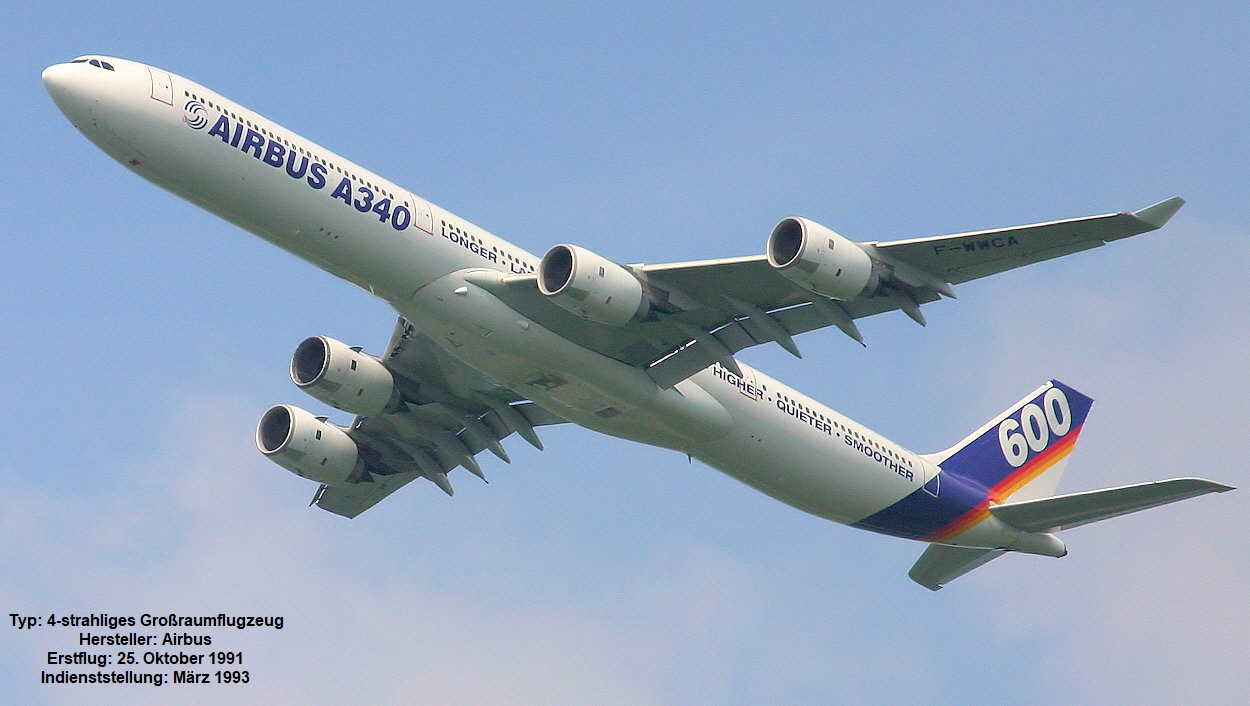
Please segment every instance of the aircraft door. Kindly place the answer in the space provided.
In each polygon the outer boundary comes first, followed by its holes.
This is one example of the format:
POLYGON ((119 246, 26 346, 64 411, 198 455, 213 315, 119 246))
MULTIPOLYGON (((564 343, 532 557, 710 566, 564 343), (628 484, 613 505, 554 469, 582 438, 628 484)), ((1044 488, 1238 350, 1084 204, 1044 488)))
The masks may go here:
POLYGON ((923 478, 923 488, 925 492, 934 497, 938 497, 940 486, 940 469, 932 463, 922 458, 919 459, 922 470, 923 478))
POLYGON ((428 234, 434 235, 431 209, 429 203, 418 197, 410 193, 409 196, 409 201, 413 210, 413 220, 415 227, 428 234))
POLYGON ((169 74, 156 68, 148 67, 151 80, 151 89, 150 98, 171 106, 173 105, 173 93, 172 82, 169 74))
POLYGON ((737 388, 742 395, 756 401, 763 399, 763 391, 757 384, 753 370, 749 368, 742 368, 743 378, 725 369, 718 362, 717 366, 724 374, 725 379, 737 388))

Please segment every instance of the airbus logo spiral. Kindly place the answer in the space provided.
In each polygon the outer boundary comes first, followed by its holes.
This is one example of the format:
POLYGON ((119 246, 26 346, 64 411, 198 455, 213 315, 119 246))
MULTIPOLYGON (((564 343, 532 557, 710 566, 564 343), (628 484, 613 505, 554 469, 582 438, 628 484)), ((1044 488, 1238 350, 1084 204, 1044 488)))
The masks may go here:
POLYGON ((184 108, 184 122, 193 129, 200 130, 207 126, 208 122, 207 112, 205 107, 200 101, 192 100, 187 102, 184 108))

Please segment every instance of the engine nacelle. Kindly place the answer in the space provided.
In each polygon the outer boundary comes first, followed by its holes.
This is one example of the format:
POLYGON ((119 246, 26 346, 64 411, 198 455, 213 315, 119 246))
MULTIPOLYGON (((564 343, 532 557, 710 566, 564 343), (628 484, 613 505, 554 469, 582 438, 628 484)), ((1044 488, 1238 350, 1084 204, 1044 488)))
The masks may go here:
POLYGON ((302 477, 329 485, 337 485, 346 481, 357 468, 359 461, 358 447, 343 429, 316 417, 309 412, 290 405, 276 405, 264 414, 257 428, 256 441, 259 450, 276 463, 302 477))
POLYGON ((292 379, 296 385, 317 399, 338 409, 362 416, 374 415, 394 408, 399 396, 393 377, 387 368, 375 358, 334 339, 320 336, 305 339, 297 348, 292 358, 290 369, 292 379))
POLYGON ((804 218, 792 217, 783 220, 772 231, 767 242, 766 250, 768 263, 791 281, 809 291, 831 298, 846 301, 872 291, 877 283, 871 258, 858 244, 817 223, 804 218))
POLYGON ((619 326, 647 315, 649 309, 642 284, 636 276, 626 268, 578 246, 561 244, 553 247, 542 258, 538 271, 538 285, 541 292, 561 307, 581 317, 608 325, 619 326))

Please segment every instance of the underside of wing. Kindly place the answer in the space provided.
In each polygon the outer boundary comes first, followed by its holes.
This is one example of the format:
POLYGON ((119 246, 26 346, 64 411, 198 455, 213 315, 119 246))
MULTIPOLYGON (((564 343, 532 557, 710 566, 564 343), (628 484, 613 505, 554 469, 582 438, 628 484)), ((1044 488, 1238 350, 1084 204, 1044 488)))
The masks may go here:
POLYGON ((992 230, 886 242, 854 243, 807 219, 787 218, 770 235, 766 255, 654 265, 618 265, 574 246, 555 246, 534 275, 512 276, 483 272, 473 280, 523 315, 579 345, 646 371, 660 386, 668 387, 716 362, 737 373, 734 353, 757 344, 777 343, 796 356, 800 355, 794 336, 833 325, 861 344, 864 340, 854 320, 899 309, 922 326, 926 322, 920 306, 943 297, 954 297, 953 285, 1036 262, 1084 250, 1161 227, 1185 202, 1175 197, 1132 213, 1119 213, 992 230), (562 288, 544 282, 553 253, 558 253, 562 288), (579 255, 587 262, 585 276, 575 271, 579 255), (609 310, 595 313, 592 305, 609 310))
POLYGON ((919 304, 934 301, 950 290, 932 277, 911 285, 896 279, 877 287, 872 294, 849 301, 837 301, 806 290, 777 273, 762 256, 658 265, 637 265, 627 268, 643 283, 649 306, 648 317, 616 326, 593 322, 552 304, 537 288, 535 277, 481 277, 474 279, 518 312, 577 344, 646 371, 661 387, 669 387, 717 362, 737 373, 733 355, 744 348, 775 342, 796 356, 801 356, 793 336, 834 325, 861 344, 863 340, 854 319, 900 309, 923 325, 919 304))
POLYGON ((404 473, 377 477, 371 476, 358 482, 335 486, 321 485, 313 499, 313 504, 327 511, 350 519, 356 517, 405 485, 421 476, 420 472, 413 471, 404 473))
POLYGON ((398 396, 383 412, 358 417, 345 431, 357 447, 358 467, 343 483, 322 484, 312 502, 326 511, 353 518, 416 478, 426 478, 449 495, 454 492, 447 475, 458 466, 486 480, 476 456, 485 449, 506 462, 510 460, 500 441, 515 433, 540 449, 542 444, 534 428, 565 421, 489 380, 452 357, 401 317, 381 362, 393 376, 398 396))
POLYGON ((1132 213, 1126 212, 991 230, 873 244, 875 250, 882 256, 900 261, 954 284, 961 283, 1025 265, 1101 246, 1106 243, 1158 229, 1167 222, 1184 203, 1178 196, 1132 213))

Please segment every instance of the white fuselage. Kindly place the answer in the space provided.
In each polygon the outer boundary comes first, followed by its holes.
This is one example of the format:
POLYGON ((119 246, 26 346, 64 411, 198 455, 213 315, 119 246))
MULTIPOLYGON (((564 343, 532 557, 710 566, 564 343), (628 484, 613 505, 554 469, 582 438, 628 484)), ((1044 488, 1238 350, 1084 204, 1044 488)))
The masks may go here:
POLYGON ((533 272, 540 259, 198 84, 137 63, 111 59, 112 72, 83 63, 56 65, 44 77, 62 110, 96 144, 144 178, 377 295, 460 360, 561 417, 602 433, 682 451, 773 497, 815 515, 845 523, 856 522, 919 490, 938 470, 926 460, 760 372, 741 364, 742 378, 715 365, 668 389, 659 388, 643 371, 576 345, 518 314, 474 281, 533 272), (568 383, 552 388, 541 383, 556 374, 568 383))

